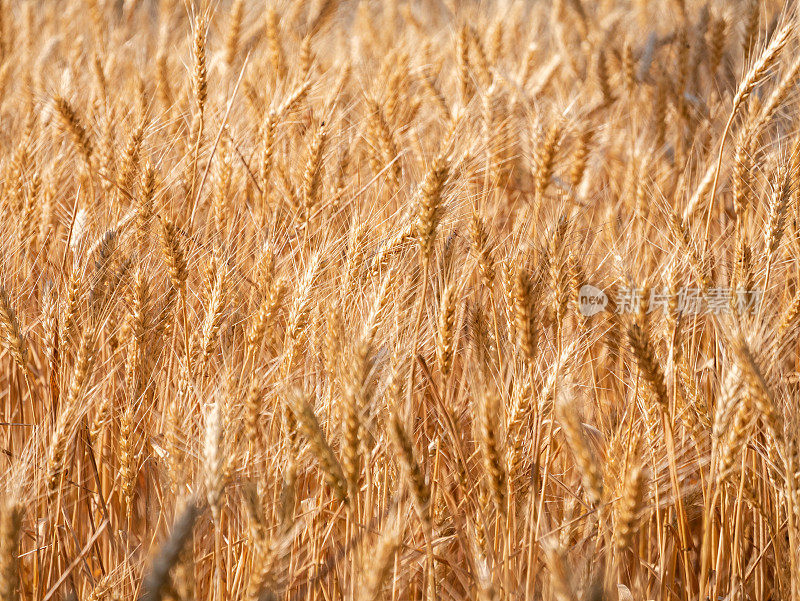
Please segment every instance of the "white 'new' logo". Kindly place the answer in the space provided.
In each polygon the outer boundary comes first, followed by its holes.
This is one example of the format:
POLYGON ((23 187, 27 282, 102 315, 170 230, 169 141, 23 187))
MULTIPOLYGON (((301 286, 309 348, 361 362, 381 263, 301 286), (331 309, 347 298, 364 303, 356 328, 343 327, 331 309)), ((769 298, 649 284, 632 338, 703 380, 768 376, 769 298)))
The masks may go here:
POLYGON ((586 284, 582 286, 579 291, 579 309, 581 314, 587 317, 594 315, 604 310, 608 303, 608 299, 604 291, 594 286, 586 284))

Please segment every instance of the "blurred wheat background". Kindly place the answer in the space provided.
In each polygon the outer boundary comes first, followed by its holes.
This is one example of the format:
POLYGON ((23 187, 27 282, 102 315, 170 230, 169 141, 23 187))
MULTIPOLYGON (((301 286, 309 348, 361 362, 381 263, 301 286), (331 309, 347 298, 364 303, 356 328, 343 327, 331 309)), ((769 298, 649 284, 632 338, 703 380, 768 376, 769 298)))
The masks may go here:
POLYGON ((647 1, 263 0, 0 0, 0 550, 0 601, 25 600, 502 600, 800 600, 798 447, 800 294, 800 174, 798 22, 794 3, 774 0, 647 1), (581 291, 589 284, 608 297, 604 311, 588 316, 581 291), (690 311, 686 290, 712 311, 690 311))

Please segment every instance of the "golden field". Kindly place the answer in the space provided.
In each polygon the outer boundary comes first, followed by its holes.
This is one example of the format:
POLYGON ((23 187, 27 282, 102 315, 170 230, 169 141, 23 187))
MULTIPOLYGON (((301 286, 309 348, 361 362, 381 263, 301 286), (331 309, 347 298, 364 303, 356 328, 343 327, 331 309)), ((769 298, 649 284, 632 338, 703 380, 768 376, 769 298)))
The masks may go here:
POLYGON ((324 0, 0 0, 0 531, 0 600, 268 601, 273 600, 779 600, 800 601, 800 346, 800 175, 798 19, 794 3, 765 0, 590 1, 324 0))

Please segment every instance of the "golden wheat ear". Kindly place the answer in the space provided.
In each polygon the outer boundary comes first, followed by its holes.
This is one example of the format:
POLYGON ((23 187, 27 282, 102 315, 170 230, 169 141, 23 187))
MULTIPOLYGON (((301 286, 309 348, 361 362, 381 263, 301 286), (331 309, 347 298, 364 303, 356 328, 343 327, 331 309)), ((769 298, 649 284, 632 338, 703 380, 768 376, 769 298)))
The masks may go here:
POLYGON ((556 416, 578 467, 583 485, 588 498, 592 505, 598 505, 603 499, 604 489, 603 474, 600 464, 587 438, 584 426, 577 410, 573 387, 566 381, 561 386, 555 406, 556 416))
POLYGON ((429 512, 430 496, 430 488, 417 458, 413 443, 406 429, 396 412, 393 413, 390 419, 390 432, 406 480, 412 493, 415 508, 420 518, 425 524, 429 524, 431 519, 429 512))
POLYGON ((202 511, 202 507, 193 499, 189 499, 173 524, 172 530, 168 538, 160 544, 152 560, 148 571, 142 584, 142 601, 161 601, 169 585, 171 571, 175 567, 184 548, 190 540, 196 522, 202 511))
POLYGON ((307 441, 312 453, 319 463, 325 479, 333 491, 337 499, 346 505, 350 503, 347 484, 342 466, 330 445, 325 435, 314 411, 305 395, 298 391, 292 391, 287 398, 287 402, 296 420, 297 426, 307 441))
POLYGON ((27 362, 28 349, 27 348, 27 342, 17 318, 16 312, 12 306, 10 297, 7 291, 4 287, 0 286, 0 327, 3 331, 3 339, 6 349, 22 371, 27 374, 28 367, 27 362))
POLYGON ((3 504, 3 512, 0 518, 0 551, 2 555, 0 562, 0 599, 9 600, 18 599, 18 587, 20 582, 19 565, 19 548, 22 531, 24 512, 24 505, 18 500, 7 498, 3 504))

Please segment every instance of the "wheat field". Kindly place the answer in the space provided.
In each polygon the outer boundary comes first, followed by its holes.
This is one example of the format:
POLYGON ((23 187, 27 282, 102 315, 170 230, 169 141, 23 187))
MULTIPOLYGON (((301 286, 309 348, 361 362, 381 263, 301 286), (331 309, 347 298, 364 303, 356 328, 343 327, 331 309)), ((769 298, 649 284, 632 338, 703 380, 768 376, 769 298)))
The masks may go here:
POLYGON ((773 0, 388 0, 0 0, 0 578, 0 601, 535 600, 800 600, 800 135, 794 126, 800 113, 800 30, 794 2, 773 0))

